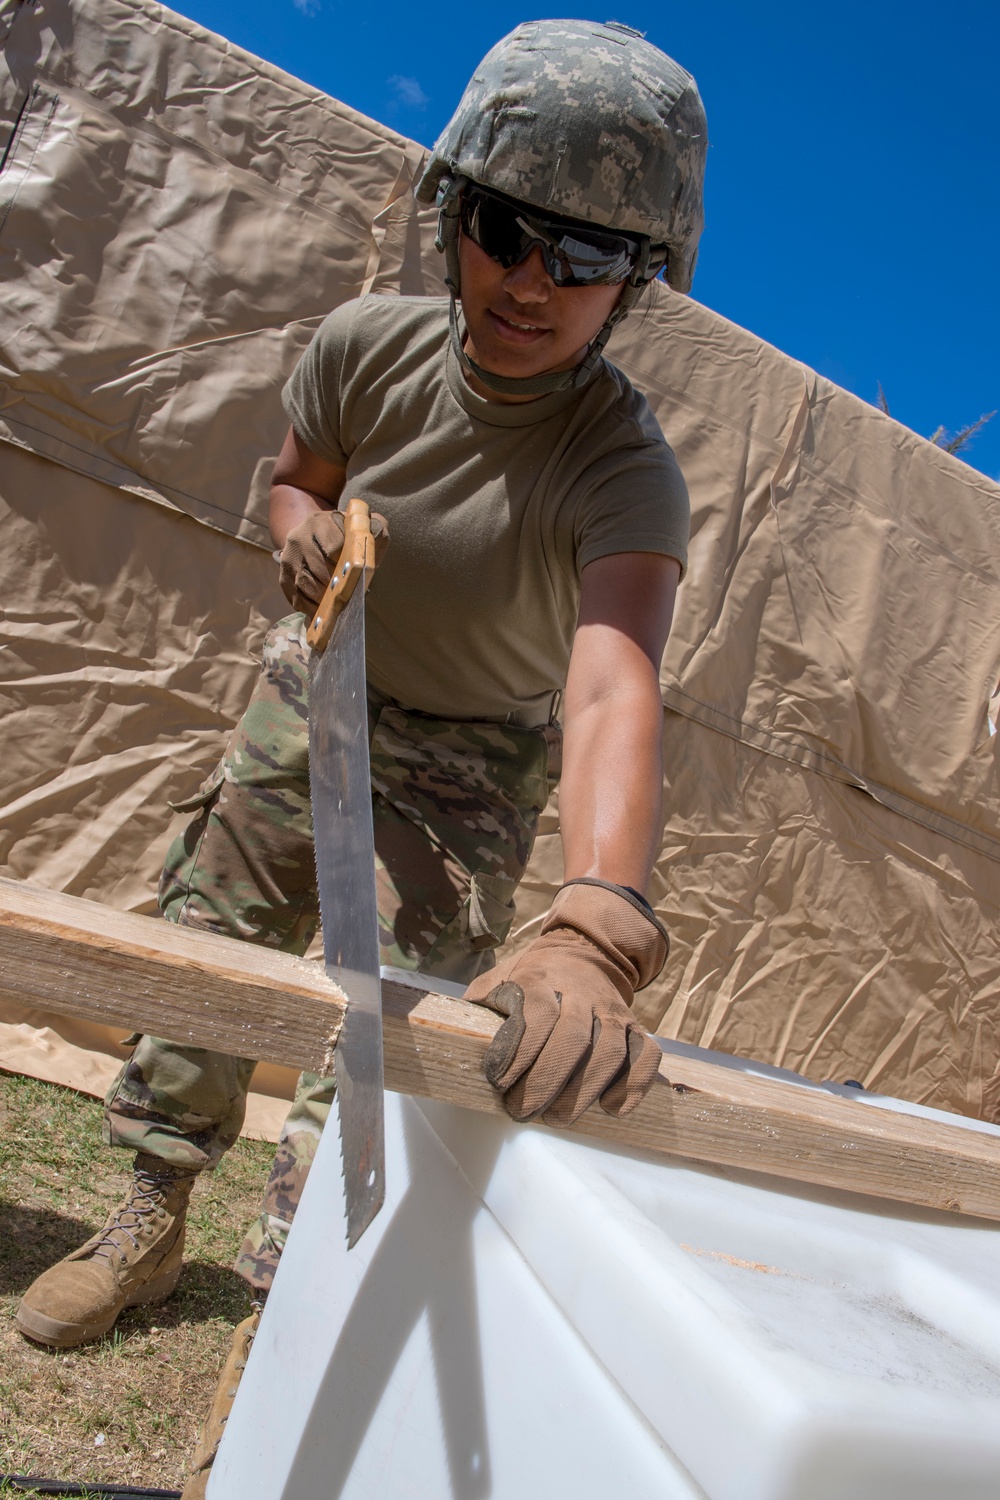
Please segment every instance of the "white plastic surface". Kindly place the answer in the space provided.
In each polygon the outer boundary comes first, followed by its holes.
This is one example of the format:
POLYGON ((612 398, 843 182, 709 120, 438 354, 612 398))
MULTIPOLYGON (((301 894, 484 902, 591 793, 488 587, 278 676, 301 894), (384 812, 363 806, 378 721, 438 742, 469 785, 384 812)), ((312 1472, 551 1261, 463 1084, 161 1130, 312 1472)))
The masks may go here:
POLYGON ((969 1220, 707 1168, 654 1161, 436 1104, 388 1095, 386 1207, 353 1251, 345 1251, 338 1136, 325 1133, 209 1485, 208 1500, 618 1500, 1000 1500, 1000 1229, 969 1220))

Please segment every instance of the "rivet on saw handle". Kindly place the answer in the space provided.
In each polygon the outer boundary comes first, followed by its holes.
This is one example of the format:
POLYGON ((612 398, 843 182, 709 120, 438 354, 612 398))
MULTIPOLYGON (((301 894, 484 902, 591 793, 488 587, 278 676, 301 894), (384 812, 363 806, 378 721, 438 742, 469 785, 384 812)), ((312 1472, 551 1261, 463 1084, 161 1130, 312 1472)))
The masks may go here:
POLYGON ((310 647, 320 653, 324 651, 330 640, 337 618, 352 596, 359 579, 363 574, 366 579, 366 588, 374 570, 375 554, 369 507, 363 500, 356 498, 350 501, 345 512, 345 540, 332 577, 307 632, 307 640, 310 647))

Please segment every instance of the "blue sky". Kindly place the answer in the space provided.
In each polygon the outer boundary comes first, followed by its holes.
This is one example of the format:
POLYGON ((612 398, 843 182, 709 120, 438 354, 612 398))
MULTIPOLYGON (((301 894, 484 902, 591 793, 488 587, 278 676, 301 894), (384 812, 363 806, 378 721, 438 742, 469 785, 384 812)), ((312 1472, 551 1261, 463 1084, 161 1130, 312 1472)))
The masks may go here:
MULTIPOLYGON (((706 102, 711 139, 706 192, 707 223, 693 295, 869 401, 882 382, 893 416, 927 436, 941 423, 951 432, 1000 406, 1000 84, 1000 7, 995 0, 967 0, 956 12, 922 0, 841 0, 837 6, 788 0, 690 0, 683 8, 641 0, 607 0, 607 7, 574 5, 571 14, 632 24, 694 73, 706 102)), ((428 146, 447 120, 473 67, 490 45, 521 20, 566 14, 568 9, 463 3, 347 5, 341 0, 186 0, 177 8, 207 27, 428 146)), ((965 461, 1000 480, 1000 414, 962 454, 965 461)))

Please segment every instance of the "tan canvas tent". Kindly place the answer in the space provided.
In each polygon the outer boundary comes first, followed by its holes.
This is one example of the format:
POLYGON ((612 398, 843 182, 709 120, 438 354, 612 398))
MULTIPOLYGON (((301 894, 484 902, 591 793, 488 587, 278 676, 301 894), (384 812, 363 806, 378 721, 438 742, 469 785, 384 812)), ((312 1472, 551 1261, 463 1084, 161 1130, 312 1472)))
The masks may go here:
MULTIPOLYGON (((265 624, 283 611, 264 522, 267 476, 284 431, 279 388, 324 313, 364 289, 434 295, 442 286, 430 219, 410 196, 424 150, 157 5, 134 0, 56 0, 42 8, 0 0, 0 139, 7 141, 0 177, 0 522, 3 791, 2 872, 137 911, 154 911, 157 872, 174 824, 169 808, 208 772, 250 692, 265 624)), ((652 894, 674 937, 662 980, 639 998, 645 1023, 667 1035, 988 1118, 1000 1117, 998 739, 991 733, 987 705, 1000 673, 1000 488, 886 417, 708 310, 657 285, 646 310, 627 321, 610 353, 648 396, 690 482, 694 520, 690 567, 662 674, 667 758, 663 843, 652 894)), ((0 1014, 0 1065, 99 1091, 123 1055, 119 1035, 32 1013, 6 994, 0 1014)), ((530 937, 559 879, 558 809, 552 806, 519 902, 519 941, 530 937)), ((260 1068, 251 1124, 272 1134, 290 1079, 260 1068)))

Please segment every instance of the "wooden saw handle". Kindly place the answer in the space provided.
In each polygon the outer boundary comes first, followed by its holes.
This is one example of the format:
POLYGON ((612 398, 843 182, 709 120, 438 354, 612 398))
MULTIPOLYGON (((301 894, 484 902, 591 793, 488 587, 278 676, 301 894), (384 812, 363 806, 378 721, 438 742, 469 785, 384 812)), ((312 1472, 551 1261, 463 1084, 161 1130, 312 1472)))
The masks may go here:
POLYGON ((307 640, 312 650, 323 652, 330 640, 337 618, 352 596, 359 579, 364 575, 366 588, 375 567, 374 537, 371 530, 369 506, 362 499, 354 498, 348 504, 345 514, 345 540, 332 577, 307 632, 307 640))

